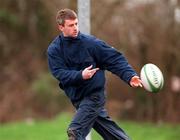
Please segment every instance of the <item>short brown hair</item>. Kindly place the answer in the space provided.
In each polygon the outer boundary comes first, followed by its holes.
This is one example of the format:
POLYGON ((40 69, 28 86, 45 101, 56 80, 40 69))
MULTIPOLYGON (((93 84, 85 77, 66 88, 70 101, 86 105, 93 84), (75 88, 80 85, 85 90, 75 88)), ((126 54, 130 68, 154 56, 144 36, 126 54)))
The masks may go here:
POLYGON ((77 15, 73 10, 69 9, 63 9, 59 11, 58 10, 56 17, 56 21, 58 25, 64 25, 65 21, 65 20, 70 19, 76 19, 77 17, 77 15))

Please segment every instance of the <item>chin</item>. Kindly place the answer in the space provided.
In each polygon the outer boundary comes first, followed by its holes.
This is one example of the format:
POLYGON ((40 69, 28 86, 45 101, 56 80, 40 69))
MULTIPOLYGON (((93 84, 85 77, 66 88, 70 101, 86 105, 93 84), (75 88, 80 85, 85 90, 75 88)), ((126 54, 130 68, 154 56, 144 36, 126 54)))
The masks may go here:
POLYGON ((73 34, 72 37, 74 37, 74 38, 78 36, 78 34, 73 34))

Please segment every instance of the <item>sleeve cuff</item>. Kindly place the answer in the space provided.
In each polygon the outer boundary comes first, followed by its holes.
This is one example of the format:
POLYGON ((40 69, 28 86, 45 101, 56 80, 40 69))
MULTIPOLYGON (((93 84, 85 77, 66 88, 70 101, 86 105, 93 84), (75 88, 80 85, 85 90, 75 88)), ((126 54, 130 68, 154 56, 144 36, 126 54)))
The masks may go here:
POLYGON ((82 70, 78 72, 77 77, 76 77, 78 82, 80 82, 84 81, 82 75, 82 70))
POLYGON ((129 85, 130 86, 131 86, 130 83, 131 78, 135 76, 137 76, 136 72, 135 74, 131 75, 128 79, 127 82, 129 85))

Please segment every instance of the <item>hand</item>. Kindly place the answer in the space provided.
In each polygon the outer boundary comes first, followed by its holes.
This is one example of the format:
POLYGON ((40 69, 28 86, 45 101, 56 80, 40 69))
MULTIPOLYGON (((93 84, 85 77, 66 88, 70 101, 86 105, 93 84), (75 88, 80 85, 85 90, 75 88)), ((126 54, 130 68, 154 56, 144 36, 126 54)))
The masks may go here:
POLYGON ((130 81, 130 85, 133 87, 144 87, 142 86, 142 82, 139 77, 139 76, 133 76, 130 81))
POLYGON ((95 73, 100 69, 98 68, 96 68, 92 69, 93 66, 92 65, 86 68, 82 71, 82 76, 84 80, 86 80, 92 78, 95 73))

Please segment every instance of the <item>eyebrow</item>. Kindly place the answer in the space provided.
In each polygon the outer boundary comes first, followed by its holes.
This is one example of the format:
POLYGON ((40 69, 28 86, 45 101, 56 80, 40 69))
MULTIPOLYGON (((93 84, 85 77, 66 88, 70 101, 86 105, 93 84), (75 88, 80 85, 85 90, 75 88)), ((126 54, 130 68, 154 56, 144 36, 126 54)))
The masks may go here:
POLYGON ((78 23, 79 22, 75 22, 70 24, 67 26, 77 25, 78 23))

